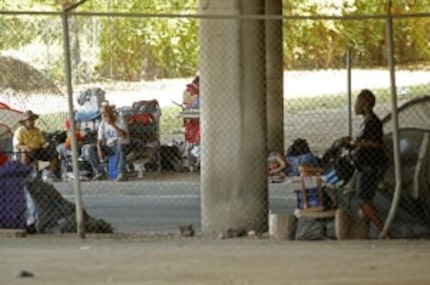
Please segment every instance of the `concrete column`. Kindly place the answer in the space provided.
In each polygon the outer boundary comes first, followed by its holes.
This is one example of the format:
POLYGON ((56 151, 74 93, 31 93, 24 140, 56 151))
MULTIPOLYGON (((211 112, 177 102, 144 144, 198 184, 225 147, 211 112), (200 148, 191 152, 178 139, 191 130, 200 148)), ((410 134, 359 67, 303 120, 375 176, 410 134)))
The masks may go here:
MULTIPOLYGON (((271 151, 284 151, 284 109, 283 86, 283 20, 266 20, 266 47, 267 101, 267 139, 268 149, 271 151)), ((265 0, 266 15, 271 15, 282 16, 282 0, 265 0)))
MULTIPOLYGON (((210 18, 200 20, 200 71, 201 117, 202 161, 201 169, 202 213, 202 229, 205 234, 217 233, 230 229, 250 229, 262 231, 267 229, 268 203, 266 168, 266 141, 265 86, 264 25, 263 21, 231 19, 221 19, 210 18)), ((263 0, 228 1, 224 0, 200 0, 201 13, 208 15, 233 15, 261 13, 264 8, 263 0)))

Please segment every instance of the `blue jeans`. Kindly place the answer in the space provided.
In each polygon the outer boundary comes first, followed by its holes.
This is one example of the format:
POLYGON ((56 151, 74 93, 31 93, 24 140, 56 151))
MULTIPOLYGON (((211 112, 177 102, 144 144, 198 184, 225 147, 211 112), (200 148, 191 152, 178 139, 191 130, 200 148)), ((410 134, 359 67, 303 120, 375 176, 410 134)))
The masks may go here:
MULTIPOLYGON (((102 145, 102 151, 105 155, 107 157, 114 155, 118 156, 118 173, 126 173, 126 152, 125 150, 127 145, 119 143, 114 144, 116 145, 110 146, 102 145)), ((96 173, 104 173, 105 171, 104 167, 100 162, 97 152, 97 146, 92 146, 89 150, 89 160, 92 167, 96 173)))

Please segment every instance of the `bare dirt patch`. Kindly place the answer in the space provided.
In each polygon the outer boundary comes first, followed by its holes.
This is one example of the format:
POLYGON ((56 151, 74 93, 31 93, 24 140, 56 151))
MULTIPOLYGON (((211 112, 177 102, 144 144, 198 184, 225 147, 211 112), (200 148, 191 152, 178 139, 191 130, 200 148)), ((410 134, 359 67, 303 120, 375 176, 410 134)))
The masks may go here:
POLYGON ((87 240, 48 238, 41 239, 26 238, 22 239, 0 240, 0 281, 1 285, 18 284, 57 284, 187 284, 352 284, 391 284, 407 285, 420 284, 430 284, 430 273, 428 266, 430 259, 429 242, 417 240, 407 241, 398 240, 380 241, 352 241, 348 242, 330 241, 308 242, 236 239, 230 240, 182 239, 101 240, 91 239, 87 240), (23 268, 33 273, 35 277, 23 280, 16 277, 16 273, 23 268))

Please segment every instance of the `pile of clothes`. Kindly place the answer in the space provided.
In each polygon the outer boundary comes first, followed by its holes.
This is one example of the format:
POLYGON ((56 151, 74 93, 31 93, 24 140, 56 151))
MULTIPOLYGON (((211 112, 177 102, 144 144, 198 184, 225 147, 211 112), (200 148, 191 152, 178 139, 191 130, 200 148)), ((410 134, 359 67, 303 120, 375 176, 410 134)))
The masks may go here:
MULTIPOLYGON (((13 229, 26 229, 28 233, 73 233, 77 232, 75 204, 62 197, 52 184, 46 183, 42 180, 31 175, 34 170, 31 166, 24 165, 21 162, 8 160, 8 156, 0 151, 0 179, 2 182, 0 185, 0 228, 13 229)), ((114 229, 109 223, 101 219, 97 219, 91 216, 84 210, 84 221, 85 231, 89 233, 113 233, 114 229)))

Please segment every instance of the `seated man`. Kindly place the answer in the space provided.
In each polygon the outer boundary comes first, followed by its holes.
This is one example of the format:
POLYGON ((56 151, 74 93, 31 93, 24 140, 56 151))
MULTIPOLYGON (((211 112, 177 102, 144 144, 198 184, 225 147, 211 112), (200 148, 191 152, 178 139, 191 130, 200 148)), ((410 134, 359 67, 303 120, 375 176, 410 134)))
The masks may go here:
POLYGON ((16 129, 13 139, 13 144, 15 151, 21 154, 21 162, 26 165, 31 164, 34 160, 49 161, 49 171, 48 178, 56 179, 56 174, 58 162, 58 155, 55 148, 51 147, 44 137, 40 129, 34 125, 39 116, 31 111, 25 111, 20 122, 22 125, 16 129))
POLYGON ((102 120, 98 127, 96 146, 91 146, 89 150, 89 160, 95 172, 94 180, 98 180, 104 178, 106 175, 104 168, 100 162, 105 160, 107 156, 115 155, 118 157, 117 162, 118 174, 117 181, 122 181, 126 180, 126 156, 125 149, 129 142, 129 137, 128 126, 121 116, 115 114, 111 106, 107 105, 103 105, 101 109, 102 120))

